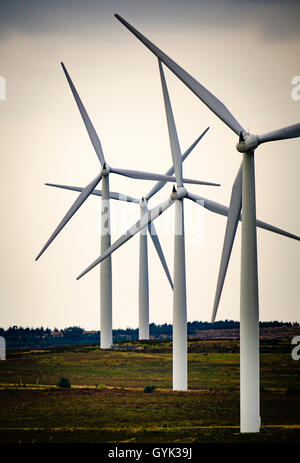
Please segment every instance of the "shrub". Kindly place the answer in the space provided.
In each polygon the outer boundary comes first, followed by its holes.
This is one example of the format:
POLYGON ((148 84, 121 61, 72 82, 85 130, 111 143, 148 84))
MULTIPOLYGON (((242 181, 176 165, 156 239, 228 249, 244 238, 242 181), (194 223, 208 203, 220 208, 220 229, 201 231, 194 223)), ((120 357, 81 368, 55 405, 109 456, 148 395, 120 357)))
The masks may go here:
POLYGON ((155 389, 156 387, 152 385, 151 386, 149 385, 144 388, 144 393, 152 393, 155 389))
POLYGON ((64 377, 61 377, 57 385, 58 387, 63 388, 71 388, 71 385, 69 379, 64 377))

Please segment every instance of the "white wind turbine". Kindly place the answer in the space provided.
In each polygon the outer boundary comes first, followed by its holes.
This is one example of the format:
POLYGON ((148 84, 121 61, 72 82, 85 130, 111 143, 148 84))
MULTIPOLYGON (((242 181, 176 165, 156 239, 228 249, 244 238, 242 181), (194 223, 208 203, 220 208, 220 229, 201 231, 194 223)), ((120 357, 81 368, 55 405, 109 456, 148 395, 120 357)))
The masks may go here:
MULTIPOLYGON (((100 140, 73 83, 63 63, 61 63, 63 69, 74 97, 92 143, 98 157, 101 167, 100 173, 83 189, 78 197, 72 205, 37 256, 35 260, 38 260, 51 243, 79 208, 93 191, 102 178, 101 225, 101 253, 103 253, 111 246, 110 217, 110 200, 109 175, 112 173, 135 179, 164 181, 167 182, 176 182, 175 178, 170 175, 164 175, 110 167, 105 160, 100 140)), ((111 258, 109 257, 100 267, 100 302, 101 334, 101 349, 109 349, 112 345, 112 281, 111 258)), ((197 180, 185 179, 186 183, 207 185, 210 183, 197 180)))
MULTIPOLYGON (((185 255, 183 203, 184 197, 195 202, 213 212, 226 216, 230 213, 230 209, 218 203, 191 193, 186 190, 183 185, 182 170, 181 153, 171 106, 161 62, 159 60, 159 65, 166 112, 172 156, 177 186, 177 190, 174 186, 170 198, 153 208, 119 238, 112 246, 76 278, 79 279, 104 260, 133 236, 147 226, 175 202, 175 227, 174 250, 174 280, 173 303, 173 390, 187 390, 187 328, 186 295, 185 255)), ((256 225, 267 230, 293 238, 298 239, 299 238, 264 222, 257 220, 256 225)))
POLYGON ((272 141, 300 137, 300 123, 260 135, 249 134, 234 117, 225 105, 182 68, 126 21, 118 15, 114 15, 146 46, 213 112, 230 128, 240 137, 236 146, 237 150, 243 154, 242 166, 239 170, 233 186, 229 209, 222 256, 213 313, 213 321, 215 318, 217 309, 236 231, 237 224, 242 213, 241 275, 240 314, 240 422, 241 432, 258 432, 260 428, 259 370, 259 316, 258 293, 257 251, 255 185, 254 151, 260 144, 272 141))
MULTIPOLYGON (((148 247, 147 236, 148 238, 147 227, 140 232, 139 253, 139 340, 149 340, 149 288, 148 265, 148 247)), ((110 199, 121 200, 126 202, 139 204, 141 217, 148 212, 148 203, 151 198, 162 189, 167 181, 159 181, 154 186, 147 194, 140 199, 114 192, 110 192, 110 199)), ((148 225, 148 231, 171 287, 173 290, 173 283, 160 242, 153 223, 148 225)), ((192 144, 185 152, 182 156, 182 162, 186 159, 191 152, 207 132, 209 129, 208 127, 192 144)), ((46 185, 58 188, 81 192, 84 188, 58 184, 46 183, 46 185)), ((102 191, 94 189, 91 195, 102 196, 102 191)), ((173 165, 164 175, 174 175, 174 170, 173 165)))

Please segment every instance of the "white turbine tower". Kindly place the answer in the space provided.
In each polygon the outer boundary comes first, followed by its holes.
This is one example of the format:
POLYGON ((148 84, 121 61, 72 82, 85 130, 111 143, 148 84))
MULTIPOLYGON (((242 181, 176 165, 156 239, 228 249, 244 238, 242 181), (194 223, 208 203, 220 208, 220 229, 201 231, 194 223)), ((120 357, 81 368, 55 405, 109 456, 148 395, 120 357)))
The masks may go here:
MULTIPOLYGON (((145 228, 140 232, 139 255, 139 340, 148 340, 150 335, 149 328, 149 287, 148 264, 148 256, 147 229, 145 228)), ((145 196, 140 199, 114 192, 110 192, 110 199, 125 201, 126 202, 139 204, 141 217, 148 212, 148 201, 165 186, 166 181, 159 181, 154 186, 145 196)), ((166 275, 172 289, 173 289, 173 283, 160 242, 155 229, 154 224, 149 224, 147 228, 166 275)), ((207 132, 209 129, 208 127, 192 144, 185 152, 182 156, 182 162, 186 159, 191 152, 207 132)), ((46 185, 53 187, 81 192, 84 188, 58 184, 46 183, 46 185)), ((102 191, 94 189, 91 195, 102 196, 102 191)), ((173 165, 164 175, 174 175, 174 170, 173 165)), ((216 186, 219 184, 211 184, 216 186)))
MULTIPOLYGON (((38 260, 51 243, 79 208, 93 191, 102 178, 101 224, 101 253, 103 253, 111 246, 110 217, 110 206, 109 201, 110 197, 109 176, 112 173, 135 179, 164 181, 169 182, 175 182, 175 178, 169 175, 163 175, 124 169, 110 167, 105 160, 100 140, 73 83, 63 63, 61 63, 65 74, 83 120, 90 138, 99 160, 101 167, 100 173, 83 189, 80 194, 61 221, 52 234, 38 255, 35 260, 38 260)), ((108 258, 100 267, 100 297, 101 339, 101 349, 107 349, 112 346, 112 279, 111 258, 108 258)), ((210 183, 195 180, 185 179, 186 183, 199 184, 201 185, 210 183)))
MULTIPOLYGON (((224 216, 230 215, 230 209, 218 203, 191 193, 186 190, 183 186, 181 153, 171 106, 161 62, 159 60, 159 65, 165 104, 174 169, 176 177, 177 189, 173 187, 173 191, 169 199, 152 209, 146 214, 116 241, 109 249, 82 272, 76 279, 79 279, 104 260, 133 236, 147 226, 175 202, 175 227, 174 250, 174 280, 173 303, 173 390, 187 390, 187 322, 186 299, 185 252, 184 229, 183 199, 187 198, 195 202, 211 211, 224 216)), ((300 238, 275 227, 264 222, 257 220, 256 225, 267 230, 296 239, 300 238)))
POLYGON ((213 318, 215 317, 235 234, 238 221, 242 212, 241 278, 240 313, 240 420, 241 432, 258 432, 260 428, 259 370, 259 317, 258 294, 257 249, 256 226, 255 178, 254 161, 254 151, 260 144, 272 141, 300 137, 300 123, 261 135, 255 135, 248 133, 234 117, 225 105, 182 68, 120 16, 116 15, 117 19, 121 22, 140 40, 213 112, 230 128, 240 137, 236 147, 239 152, 243 154, 242 166, 238 173, 233 187, 229 210, 220 270, 214 309, 213 318))

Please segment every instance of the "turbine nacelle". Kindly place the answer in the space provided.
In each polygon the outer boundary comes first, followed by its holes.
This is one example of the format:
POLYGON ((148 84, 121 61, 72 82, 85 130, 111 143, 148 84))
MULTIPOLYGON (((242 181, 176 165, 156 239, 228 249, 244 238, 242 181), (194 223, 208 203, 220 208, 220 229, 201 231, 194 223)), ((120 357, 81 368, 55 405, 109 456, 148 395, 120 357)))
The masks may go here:
POLYGON ((255 150, 259 144, 258 135, 248 134, 244 137, 242 133, 240 135, 239 141, 236 146, 237 151, 241 152, 239 153, 244 153, 251 152, 255 150))
POLYGON ((147 209, 147 205, 148 203, 146 198, 144 197, 142 197, 139 202, 140 208, 143 209, 147 209))
POLYGON ((187 191, 184 187, 177 187, 177 190, 174 185, 170 198, 172 200, 179 200, 185 197, 187 197, 188 192, 187 191))
POLYGON ((102 177, 109 175, 111 169, 109 165, 105 162, 102 167, 101 172, 102 177))

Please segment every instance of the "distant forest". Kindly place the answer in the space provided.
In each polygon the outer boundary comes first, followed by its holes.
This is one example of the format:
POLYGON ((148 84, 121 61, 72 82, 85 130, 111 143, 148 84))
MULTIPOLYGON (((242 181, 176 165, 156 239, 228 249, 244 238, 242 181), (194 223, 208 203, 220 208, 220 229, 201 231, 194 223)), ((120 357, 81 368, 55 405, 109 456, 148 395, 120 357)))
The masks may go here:
MULTIPOLYGON (((39 348, 68 345, 99 344, 100 331, 87 331, 77 326, 71 327, 61 330, 56 329, 52 330, 48 328, 26 328, 14 326, 5 330, 0 327, 0 336, 4 337, 6 341, 6 345, 8 349, 29 348, 39 348)), ((216 330, 239 329, 239 322, 230 320, 225 320, 212 323, 198 321, 188 322, 187 327, 188 335, 196 335, 203 330, 216 330)), ((172 324, 157 325, 151 322, 150 327, 150 333, 151 339, 172 339, 172 324)), ((138 340, 138 329, 126 328, 128 329, 119 329, 113 330, 113 336, 114 342, 121 342, 138 340)), ((270 321, 272 322, 260 322, 260 328, 291 326, 300 326, 297 322, 292 323, 288 322, 270 321)))

